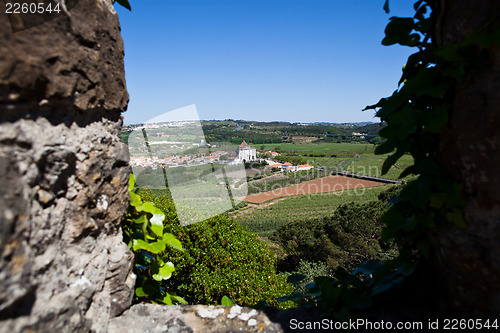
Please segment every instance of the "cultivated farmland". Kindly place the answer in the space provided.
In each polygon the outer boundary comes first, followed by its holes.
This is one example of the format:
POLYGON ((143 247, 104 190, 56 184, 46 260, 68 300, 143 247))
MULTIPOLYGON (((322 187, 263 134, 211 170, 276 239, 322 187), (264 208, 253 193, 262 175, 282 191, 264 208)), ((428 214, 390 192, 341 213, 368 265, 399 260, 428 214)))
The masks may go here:
POLYGON ((332 193, 301 195, 277 199, 266 204, 260 205, 250 204, 243 210, 233 215, 236 220, 243 225, 262 236, 269 236, 280 226, 293 221, 304 221, 305 224, 309 220, 330 216, 339 205, 345 204, 354 201, 360 203, 377 200, 378 195, 383 191, 395 185, 382 185, 380 186, 363 188, 363 189, 353 189, 332 193))
POLYGON ((253 203, 261 203, 281 197, 304 194, 319 193, 340 191, 350 189, 361 189, 366 187, 379 186, 381 183, 341 176, 329 176, 286 187, 280 187, 270 191, 248 196, 243 200, 253 203))

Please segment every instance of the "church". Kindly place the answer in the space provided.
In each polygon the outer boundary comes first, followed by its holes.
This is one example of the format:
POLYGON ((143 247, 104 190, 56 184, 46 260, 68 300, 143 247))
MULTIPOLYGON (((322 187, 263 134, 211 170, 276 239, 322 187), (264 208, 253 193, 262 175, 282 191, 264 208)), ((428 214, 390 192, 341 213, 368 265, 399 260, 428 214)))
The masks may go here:
POLYGON ((246 160, 244 161, 249 161, 256 160, 256 148, 252 146, 249 146, 243 139, 243 141, 236 151, 236 157, 241 161, 246 160))

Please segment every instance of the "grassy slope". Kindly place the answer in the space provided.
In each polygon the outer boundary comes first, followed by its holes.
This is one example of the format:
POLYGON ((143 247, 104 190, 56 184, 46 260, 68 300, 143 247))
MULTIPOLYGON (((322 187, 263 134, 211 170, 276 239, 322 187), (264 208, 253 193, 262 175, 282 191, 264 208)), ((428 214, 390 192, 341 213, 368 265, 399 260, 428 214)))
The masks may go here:
POLYGON ((365 143, 339 143, 317 144, 302 144, 284 143, 279 144, 271 144, 257 145, 256 147, 259 151, 263 145, 265 150, 273 150, 278 146, 284 152, 289 151, 293 151, 308 152, 318 154, 334 154, 338 152, 351 152, 360 153, 374 150, 374 145, 365 143))

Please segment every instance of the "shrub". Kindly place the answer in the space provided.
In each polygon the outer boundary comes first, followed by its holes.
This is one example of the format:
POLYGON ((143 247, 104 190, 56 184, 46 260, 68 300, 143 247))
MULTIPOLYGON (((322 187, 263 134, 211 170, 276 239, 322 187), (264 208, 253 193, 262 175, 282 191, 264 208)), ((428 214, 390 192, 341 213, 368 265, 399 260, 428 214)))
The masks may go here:
POLYGON ((289 279, 292 278, 297 277, 301 280, 295 283, 295 287, 296 291, 304 292, 306 291, 305 286, 308 284, 313 282, 315 277, 322 276, 333 277, 333 272, 329 266, 325 263, 321 262, 312 262, 300 259, 297 269, 289 274, 291 275, 289 279))
POLYGON ((183 252, 172 250, 167 248, 163 254, 175 265, 175 272, 173 278, 162 282, 165 289, 174 291, 192 304, 216 304, 226 295, 237 304, 251 306, 264 299, 269 304, 284 307, 282 303, 274 302, 275 298, 293 291, 293 286, 287 283, 285 275, 276 274, 276 260, 274 254, 265 243, 257 239, 256 235, 248 231, 226 216, 220 215, 199 223, 184 227, 180 226, 175 211, 172 199, 158 191, 154 194, 150 191, 142 190, 141 197, 145 200, 154 202, 166 215, 165 224, 166 229, 179 239, 184 248, 183 252))
POLYGON ((349 271, 366 260, 392 257, 395 250, 384 246, 380 241, 380 233, 383 226, 379 219, 381 215, 386 209, 384 203, 375 201, 364 204, 354 202, 340 206, 331 217, 326 217, 322 219, 304 222, 300 221, 292 222, 278 228, 271 238, 282 246, 287 255, 284 259, 279 261, 279 269, 285 271, 295 271, 301 259, 309 261, 320 261, 326 263, 330 269, 335 270, 340 266, 349 271))

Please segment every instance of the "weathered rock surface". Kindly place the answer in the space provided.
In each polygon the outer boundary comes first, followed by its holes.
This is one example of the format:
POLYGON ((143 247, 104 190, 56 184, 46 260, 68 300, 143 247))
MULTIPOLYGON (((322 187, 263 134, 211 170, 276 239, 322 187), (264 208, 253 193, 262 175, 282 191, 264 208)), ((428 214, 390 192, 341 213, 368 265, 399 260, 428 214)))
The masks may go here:
POLYGON ((121 115, 128 101, 124 78, 123 49, 118 20, 110 0, 81 0, 69 13, 44 24, 13 34, 5 13, 0 13, 0 188, 2 196, 0 203, 0 332, 15 332, 33 330, 39 332, 88 331, 106 332, 108 320, 129 307, 135 280, 131 273, 132 255, 122 241, 120 222, 128 204, 127 186, 129 173, 127 148, 117 140, 122 122, 121 115))
MULTIPOLYGON (((80 0, 71 10, 57 18, 32 28, 13 33, 6 15, 0 11, 0 189, 2 197, 0 201, 0 332, 283 332, 282 327, 263 312, 241 307, 130 305, 136 280, 132 272, 133 256, 122 240, 120 223, 128 206, 128 149, 118 139, 122 121, 121 113, 127 108, 128 96, 125 86, 122 43, 118 20, 110 0, 80 0)), ((274 313, 272 317, 285 322, 295 313, 274 313)))
POLYGON ((236 305, 231 307, 219 306, 203 306, 199 305, 189 306, 165 306, 149 304, 138 304, 133 306, 119 317, 111 319, 108 329, 108 333, 137 332, 163 333, 161 332, 184 333, 193 332, 214 333, 237 332, 284 332, 279 323, 272 322, 264 312, 252 309, 240 307, 236 305))

